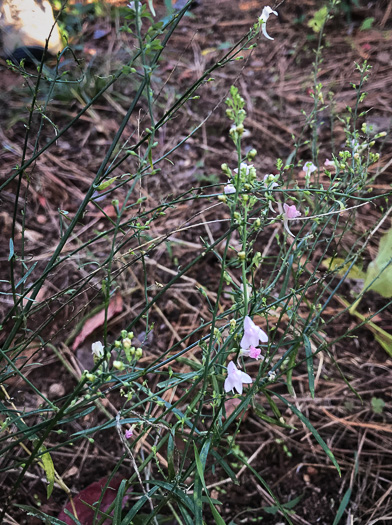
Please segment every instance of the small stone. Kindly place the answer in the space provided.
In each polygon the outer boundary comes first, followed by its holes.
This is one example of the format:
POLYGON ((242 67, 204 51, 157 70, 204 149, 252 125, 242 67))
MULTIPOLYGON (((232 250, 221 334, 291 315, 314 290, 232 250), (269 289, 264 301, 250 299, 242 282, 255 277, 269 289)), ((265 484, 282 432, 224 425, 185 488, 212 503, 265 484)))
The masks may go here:
POLYGON ((49 388, 49 395, 55 397, 61 397, 65 394, 65 390, 64 386, 60 383, 53 383, 49 388))

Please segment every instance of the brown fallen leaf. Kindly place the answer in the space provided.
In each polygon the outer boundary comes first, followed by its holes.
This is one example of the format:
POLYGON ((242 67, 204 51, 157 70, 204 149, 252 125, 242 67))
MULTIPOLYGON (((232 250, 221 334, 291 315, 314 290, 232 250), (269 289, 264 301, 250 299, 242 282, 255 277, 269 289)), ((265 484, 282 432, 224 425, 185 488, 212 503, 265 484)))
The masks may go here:
MULTIPOLYGON (((74 351, 82 344, 84 340, 98 328, 104 324, 105 320, 105 311, 103 308, 102 310, 86 321, 81 331, 77 337, 76 337, 72 347, 74 351)), ((121 312, 123 307, 123 301, 121 295, 117 294, 111 300, 108 307, 107 320, 109 320, 117 314, 121 312)))

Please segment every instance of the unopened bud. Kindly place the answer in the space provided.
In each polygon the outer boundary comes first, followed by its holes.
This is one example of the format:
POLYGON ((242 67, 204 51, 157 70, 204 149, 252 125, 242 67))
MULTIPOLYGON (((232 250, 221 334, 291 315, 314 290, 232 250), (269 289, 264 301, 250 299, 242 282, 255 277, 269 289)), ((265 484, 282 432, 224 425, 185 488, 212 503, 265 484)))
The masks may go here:
POLYGON ((132 344, 131 340, 127 337, 122 340, 122 344, 125 350, 126 349, 130 349, 132 345, 132 344))
POLYGON ((239 252, 238 253, 238 258, 242 261, 244 261, 246 257, 246 253, 243 251, 239 252))
POLYGON ((122 361, 117 361, 117 360, 113 362, 113 367, 120 371, 124 370, 124 365, 122 361))
POLYGON ((135 355, 136 359, 140 359, 142 356, 143 352, 142 347, 141 349, 140 347, 136 349, 135 355))

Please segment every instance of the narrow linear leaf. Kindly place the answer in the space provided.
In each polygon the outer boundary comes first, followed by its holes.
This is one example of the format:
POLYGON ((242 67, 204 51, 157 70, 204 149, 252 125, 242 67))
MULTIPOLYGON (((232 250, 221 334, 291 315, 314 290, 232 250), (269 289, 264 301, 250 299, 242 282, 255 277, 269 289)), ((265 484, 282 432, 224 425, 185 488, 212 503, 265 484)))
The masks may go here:
POLYGON ((279 398, 284 404, 290 408, 293 412, 305 425, 310 431, 313 435, 316 440, 320 445, 326 454, 330 459, 336 468, 341 477, 341 471, 339 465, 336 460, 332 452, 321 437, 317 431, 310 422, 295 406, 290 403, 282 396, 276 392, 272 393, 279 398))
POLYGON ((132 521, 132 520, 147 501, 149 496, 151 498, 152 495, 157 491, 159 487, 155 486, 146 494, 148 495, 143 495, 131 509, 123 519, 121 523, 121 525, 128 525, 133 522, 132 521))
POLYGON ((57 518, 52 517, 45 513, 30 506, 26 505, 19 504, 15 504, 14 506, 23 510, 29 515, 40 519, 43 521, 48 524, 55 525, 67 525, 67 523, 57 518))
POLYGON ((38 263, 36 261, 32 266, 26 273, 19 281, 16 285, 15 288, 16 289, 23 283, 26 281, 29 276, 33 271, 38 263))
POLYGON ((333 522, 333 525, 338 525, 348 504, 350 500, 352 490, 349 488, 346 492, 339 506, 337 513, 333 522))
POLYGON ((311 394, 311 397, 314 399, 315 392, 314 387, 314 376, 313 355, 309 338, 304 334, 303 333, 303 338, 305 350, 306 358, 306 362, 308 374, 309 389, 311 394))
POLYGON ((14 244, 12 238, 10 238, 9 243, 9 254, 8 261, 10 261, 14 255, 14 244))
POLYGON ((118 525, 121 523, 122 510, 123 506, 124 496, 125 493, 127 480, 123 479, 118 490, 115 502, 114 514, 113 519, 113 524, 118 525))

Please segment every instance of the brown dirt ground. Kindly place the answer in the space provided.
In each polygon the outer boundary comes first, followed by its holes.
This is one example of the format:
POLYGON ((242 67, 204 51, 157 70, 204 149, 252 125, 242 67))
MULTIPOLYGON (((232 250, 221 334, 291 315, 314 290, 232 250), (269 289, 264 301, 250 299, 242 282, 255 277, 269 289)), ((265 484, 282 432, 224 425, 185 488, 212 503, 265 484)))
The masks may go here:
MULTIPOLYGON (((341 523, 388 524, 392 514, 392 397, 391 360, 364 326, 352 338, 337 342, 329 351, 361 398, 354 396, 327 354, 319 358, 315 400, 309 398, 306 367, 300 365, 293 378, 297 396, 294 404, 303 411, 326 441, 343 469, 340 478, 306 428, 280 405, 284 417, 297 428, 290 432, 265 424, 251 411, 236 441, 255 469, 267 482, 282 503, 302 497, 291 518, 295 525, 332 525, 340 502, 350 487, 353 493, 341 523), (387 403, 382 415, 372 411, 371 397, 380 397, 387 403)), ((140 186, 140 195, 147 197, 146 207, 208 179, 222 181, 220 163, 235 161, 222 101, 235 80, 247 103, 247 146, 256 148, 259 153, 255 163, 264 174, 273 171, 277 156, 286 160, 293 148, 291 135, 299 136, 304 123, 303 109, 308 112, 313 104, 311 97, 314 36, 306 24, 319 2, 288 0, 279 6, 279 18, 268 25, 275 42, 264 41, 244 60, 214 72, 215 82, 205 83, 199 91, 200 101, 187 104, 158 135, 157 157, 168 150, 214 109, 202 129, 170 157, 174 164, 162 164, 160 173, 140 186)), ((31 181, 26 212, 28 231, 27 251, 41 269, 58 238, 58 208, 74 213, 93 177, 136 88, 128 79, 114 86, 86 115, 27 171, 31 181)), ((353 11, 351 24, 342 18, 329 23, 319 78, 324 85, 323 92, 334 91, 337 115, 354 102, 355 94, 349 83, 358 79, 354 63, 367 59, 373 67, 363 108, 371 110, 366 120, 384 131, 392 127, 392 1, 378 1, 353 11), (370 16, 375 19, 371 30, 359 31, 360 24, 370 16)), ((164 93, 156 108, 160 114, 221 55, 220 43, 236 41, 253 24, 262 7, 255 1, 204 0, 194 6, 191 17, 185 17, 153 82, 164 93)), ((160 336, 152 340, 144 360, 148 363, 209 316, 205 303, 195 289, 196 282, 215 292, 219 267, 212 258, 201 263, 158 304, 152 316, 160 336)), ((97 20, 86 15, 81 25, 83 32, 70 37, 86 75, 82 86, 86 99, 97 90, 92 74, 110 75, 127 55, 127 35, 117 33, 118 18, 109 18, 108 13, 97 20), (107 33, 101 38, 93 38, 97 28, 107 33)), ((2 64, 0 68, 1 153, 1 180, 20 162, 29 97, 28 85, 2 64)), ((123 449, 114 434, 101 433, 92 444, 85 442, 53 454, 56 466, 76 493, 110 471, 123 449)), ((44 340, 58 346, 76 374, 85 367, 84 356, 96 334, 85 343, 75 356, 68 337, 79 321, 101 301, 99 290, 100 274, 75 303, 63 306, 61 298, 43 304, 31 320, 39 324, 60 306, 62 315, 40 331, 44 340)), ((261 510, 272 503, 271 497, 252 475, 245 471, 236 487, 231 483, 213 486, 225 476, 220 471, 206 479, 213 496, 223 502, 220 511, 226 522, 278 524, 285 518, 261 510)), ((173 270, 183 266, 202 250, 200 236, 217 238, 224 230, 219 222, 172 235, 172 254, 162 246, 156 249, 149 270, 150 282, 167 283, 173 270)), ((72 391, 76 382, 62 367, 48 344, 39 354, 40 368, 32 366, 27 377, 42 391, 60 397, 72 391)), ((143 301, 140 269, 131 267, 117 275, 124 304, 123 312, 109 322, 109 337, 116 337, 120 329, 140 311, 143 301)), ((34 505, 41 500, 41 509, 55 516, 64 506, 64 495, 57 489, 48 503, 37 467, 21 488, 16 501, 34 505)), ((152 227, 152 237, 174 230, 192 215, 198 213, 197 223, 225 216, 201 202, 191 206, 181 205, 152 227)), ((77 259, 70 259, 59 273, 54 271, 39 300, 45 301, 90 272, 77 259)), ((51 101, 48 113, 60 128, 82 108, 81 96, 63 92, 51 101)), ((8 186, 2 195, 0 220, 3 242, 2 262, 7 259, 15 185, 8 186)), ((389 134, 384 141, 378 166, 373 169, 385 169, 372 186, 375 192, 390 191, 392 142, 389 134)), ((367 205, 359 209, 355 226, 343 241, 348 244, 372 227, 379 217, 379 208, 367 205)), ((93 231, 102 231, 108 224, 92 205, 77 230, 79 240, 86 240, 93 231)), ((37 403, 21 383, 9 381, 9 392, 17 405, 32 408, 37 403)), ((318 124, 322 144, 319 158, 331 158, 327 110, 318 124)), ((346 313, 338 317, 329 336, 335 338, 355 326, 357 320, 346 313)), ((123 133, 133 141, 143 126, 143 106, 132 119, 123 133)), ((378 311, 388 302, 372 293, 361 303, 361 312, 378 311)), ((377 315, 375 322, 387 331, 392 330, 391 311, 387 309, 377 315)), ((365 266, 376 255, 377 241, 371 240, 363 257, 365 266)), ((0 473, 1 487, 11 487, 17 473, 0 473)), ((41 138, 41 146, 54 135, 53 127, 45 125, 41 138)), ((343 127, 338 123, 335 134, 336 147, 344 143, 343 127)), ((113 173, 119 175, 134 168, 131 159, 113 173)), ((344 307, 335 301, 325 315, 333 316, 344 307)), ((106 240, 95 246, 95 257, 104 256, 106 240)), ((82 423, 94 427, 98 422, 95 412, 82 423)), ((17 523, 35 523, 34 518, 26 518, 15 512, 17 523)), ((308 146, 300 149, 302 160, 311 160, 308 146)), ((267 244, 272 230, 259 239, 260 249, 267 244)), ((2 306, 4 313, 12 304, 5 298, 2 306)), ((112 194, 103 203, 109 213, 112 194)), ((76 247, 77 238, 67 245, 66 250, 76 247)), ((164 13, 163 5, 157 5, 158 15, 164 13)), ((78 422, 70 430, 81 430, 78 422)), ((388 220, 380 231, 388 230, 388 220)), ((349 286, 345 299, 350 300, 349 286)), ((109 399, 115 405, 116 395, 109 399)))

